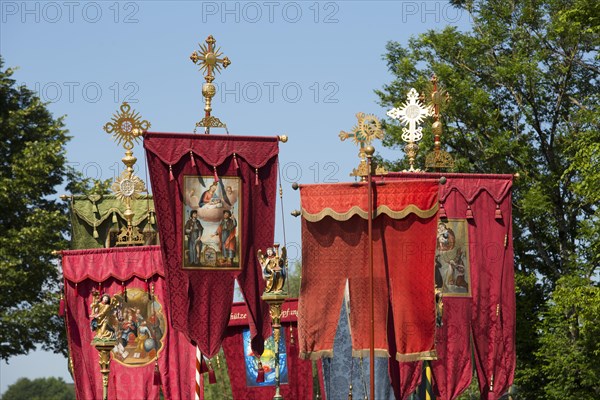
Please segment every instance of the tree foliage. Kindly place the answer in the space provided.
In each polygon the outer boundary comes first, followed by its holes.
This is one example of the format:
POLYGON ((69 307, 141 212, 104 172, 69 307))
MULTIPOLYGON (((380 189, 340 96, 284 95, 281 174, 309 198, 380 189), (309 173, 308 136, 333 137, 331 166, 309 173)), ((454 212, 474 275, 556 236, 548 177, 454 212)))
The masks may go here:
POLYGON ((9 386, 7 390, 2 397, 3 400, 21 400, 25 399, 32 400, 76 400, 74 385, 68 384, 61 378, 48 377, 50 378, 39 378, 32 380, 25 378, 21 378, 13 384, 9 386))
POLYGON ((32 91, 23 86, 16 86, 12 77, 13 69, 4 69, 0 58, 0 131, 2 135, 0 142, 0 275, 0 329, 2 340, 0 347, 0 357, 5 360, 14 355, 24 354, 41 344, 46 349, 64 352, 64 332, 62 319, 57 317, 59 273, 56 256, 51 251, 66 248, 65 236, 69 224, 65 207, 59 200, 50 198, 56 193, 56 187, 62 184, 67 174, 66 166, 65 145, 69 139, 62 118, 55 119, 32 91))
MULTIPOLYGON (((597 284, 594 280, 600 265, 600 158, 600 56, 600 19, 596 2, 591 0, 533 0, 525 2, 497 0, 454 0, 453 5, 471 14, 472 30, 464 31, 450 27, 411 38, 406 46, 393 42, 388 43, 385 60, 395 79, 377 92, 384 107, 401 106, 411 86, 424 93, 430 90, 430 78, 434 72, 451 95, 451 100, 441 108, 445 130, 441 141, 455 157, 457 172, 520 173, 514 185, 514 234, 517 295, 517 382, 524 397, 537 398, 540 386, 549 387, 561 381, 556 370, 541 369, 540 347, 546 340, 561 342, 553 329, 540 329, 557 306, 555 286, 562 275, 579 276, 582 287, 597 284)), ((384 145, 397 148, 402 144, 400 127, 388 121, 384 145)), ((391 167, 406 167, 406 161, 387 161, 391 167)), ((568 386, 563 386, 561 394, 567 398, 572 395, 568 386)), ((431 134, 422 147, 432 149, 431 134)))

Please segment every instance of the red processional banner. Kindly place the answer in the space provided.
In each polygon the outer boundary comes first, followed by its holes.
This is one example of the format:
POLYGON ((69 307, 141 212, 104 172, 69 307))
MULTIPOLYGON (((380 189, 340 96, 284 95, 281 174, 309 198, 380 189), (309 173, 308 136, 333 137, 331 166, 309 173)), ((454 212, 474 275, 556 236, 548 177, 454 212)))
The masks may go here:
POLYGON ((174 328, 182 332, 196 344, 205 356, 212 357, 218 352, 227 327, 233 300, 234 280, 238 281, 248 307, 248 321, 252 339, 252 348, 258 354, 262 354, 264 341, 270 334, 269 307, 260 300, 264 285, 256 255, 258 250, 272 246, 274 238, 278 143, 278 137, 247 137, 228 135, 204 135, 153 133, 148 132, 143 135, 156 211, 168 291, 168 302, 174 328))
MULTIPOLYGON (((439 210, 435 257, 435 284, 443 293, 443 325, 437 330, 436 339, 437 360, 432 361, 433 383, 436 397, 443 400, 455 399, 470 385, 473 370, 472 358, 475 362, 482 399, 497 399, 507 391, 513 381, 516 358, 515 349, 515 306, 511 195, 512 175, 401 173, 391 173, 385 177, 386 182, 446 177, 448 182, 440 187, 439 210)), ((397 398, 406 398, 414 389, 416 377, 421 368, 421 363, 396 363, 392 361, 390 367, 392 382, 395 388, 397 398)))
MULTIPOLYGON (((403 361, 430 359, 435 356, 434 342, 435 328, 434 262, 438 201, 438 180, 432 179, 377 183, 373 185, 373 200, 374 208, 373 233, 375 336, 375 350, 377 355, 387 357, 392 344, 388 344, 388 326, 393 333, 393 357, 403 361), (388 305, 390 305, 390 318, 388 323, 388 305)), ((353 351, 355 355, 368 354, 370 321, 369 273, 367 220, 368 216, 367 183, 349 184, 301 185, 303 260, 303 266, 299 308, 300 357, 314 359, 332 355, 333 343, 346 283, 349 287, 349 309, 353 351)))
MULTIPOLYGON (((257 382, 257 374, 258 360, 249 347, 249 334, 246 305, 242 303, 234 303, 231 313, 230 323, 223 344, 223 348, 227 362, 228 371, 234 400, 263 400, 272 399, 275 392, 274 380, 275 374, 275 351, 272 337, 268 338, 265 350, 260 358, 264 374, 264 382, 257 382)), ((316 398, 313 392, 313 373, 311 361, 300 359, 298 355, 298 339, 297 322, 298 304, 297 299, 289 299, 283 303, 281 313, 281 334, 279 347, 280 387, 280 392, 283 398, 291 400, 300 400, 316 398)), ((322 369, 319 362, 318 375, 320 393, 323 393, 322 369)))
POLYGON ((67 324, 68 341, 77 398, 82 399, 102 399, 103 383, 100 371, 98 351, 91 343, 99 328, 98 324, 102 322, 95 318, 95 296, 111 307, 103 317, 118 344, 111 351, 110 374, 108 384, 108 398, 113 399, 159 399, 160 389, 169 399, 194 399, 194 348, 183 334, 172 329, 168 305, 162 260, 158 246, 62 251, 62 263, 65 287, 65 316, 67 324), (154 378, 157 372, 161 379, 154 378))

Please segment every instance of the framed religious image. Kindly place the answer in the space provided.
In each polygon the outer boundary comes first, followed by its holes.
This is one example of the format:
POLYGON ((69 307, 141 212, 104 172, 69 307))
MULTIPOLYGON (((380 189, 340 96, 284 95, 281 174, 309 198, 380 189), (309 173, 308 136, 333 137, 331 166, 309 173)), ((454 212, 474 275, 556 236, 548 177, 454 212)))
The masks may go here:
POLYGON ((184 176, 183 239, 182 257, 184 269, 227 270, 240 270, 242 264, 240 248, 242 242, 241 229, 242 220, 241 211, 241 179, 237 177, 219 177, 218 181, 212 176, 184 176))
MULTIPOLYGON (((246 387, 253 387, 275 386, 275 373, 276 347, 273 333, 264 343, 264 351, 260 358, 261 365, 264 371, 264 382, 257 383, 258 369, 258 363, 259 359, 255 356, 251 346, 251 336, 249 328, 243 329, 243 348, 244 354, 246 377, 246 387)), ((280 384, 288 384, 288 369, 284 326, 282 329, 279 342, 279 362, 280 384)))
POLYGON ((436 288, 441 289, 444 296, 471 297, 471 280, 469 256, 468 225, 466 219, 448 219, 438 221, 436 244, 435 263, 435 284, 436 288))

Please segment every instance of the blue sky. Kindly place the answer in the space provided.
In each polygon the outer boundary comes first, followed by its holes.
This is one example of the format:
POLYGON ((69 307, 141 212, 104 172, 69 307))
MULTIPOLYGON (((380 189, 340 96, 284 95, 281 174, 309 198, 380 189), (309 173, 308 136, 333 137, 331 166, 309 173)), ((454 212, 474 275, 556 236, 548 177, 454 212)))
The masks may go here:
MULTIPOLYGON (((349 130, 355 125, 357 112, 371 113, 383 118, 386 111, 378 105, 374 91, 390 81, 391 77, 382 58, 389 40, 406 43, 410 36, 449 25, 468 26, 470 16, 453 8, 445 1, 226 1, 85 1, 2 1, 0 5, 0 52, 7 67, 20 67, 14 76, 17 81, 37 91, 56 117, 64 115, 72 139, 67 147, 67 156, 71 164, 87 176, 104 179, 112 178, 122 171, 120 159, 124 151, 101 129, 125 99, 152 124, 151 131, 191 133, 202 116, 203 100, 201 95, 202 75, 188 57, 210 33, 233 63, 214 80, 218 91, 213 103, 213 113, 228 125, 230 134, 257 135, 289 135, 289 142, 280 146, 284 194, 286 234, 290 257, 297 257, 300 247, 300 224, 288 213, 299 206, 299 194, 290 189, 291 182, 310 183, 350 181, 348 174, 358 163, 356 146, 338 139, 339 130, 349 130)), ((71 382, 64 358, 40 351, 0 364, 0 393, 20 377, 61 376, 71 382)), ((142 147, 139 143, 134 150, 142 179, 146 179, 142 147)), ((387 158, 401 158, 401 151, 384 149, 377 142, 374 147, 387 158)), ((279 218, 276 239, 282 243, 282 224, 279 218)))

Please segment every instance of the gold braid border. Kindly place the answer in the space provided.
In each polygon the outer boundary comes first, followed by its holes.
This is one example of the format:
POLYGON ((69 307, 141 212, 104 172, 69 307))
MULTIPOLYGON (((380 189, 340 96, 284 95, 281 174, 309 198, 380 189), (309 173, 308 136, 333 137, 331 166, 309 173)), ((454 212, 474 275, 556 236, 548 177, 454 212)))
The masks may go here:
MULTIPOLYGON (((324 217, 329 216, 338 221, 346 221, 355 215, 359 215, 362 219, 367 219, 369 214, 358 206, 354 206, 347 211, 348 212, 339 213, 328 207, 318 213, 312 214, 308 212, 303 208, 302 213, 303 218, 310 222, 317 222, 323 219, 324 217)), ((415 205, 412 204, 408 206, 400 211, 393 211, 388 206, 384 205, 377 207, 375 216, 385 214, 394 219, 404 219, 408 214, 413 213, 422 218, 429 218, 436 214, 439 207, 437 202, 433 207, 428 210, 422 210, 415 205)))
POLYGON ((428 351, 415 353, 405 354, 396 353, 396 360, 400 362, 422 361, 423 360, 437 360, 437 354, 436 350, 432 350, 428 351))

